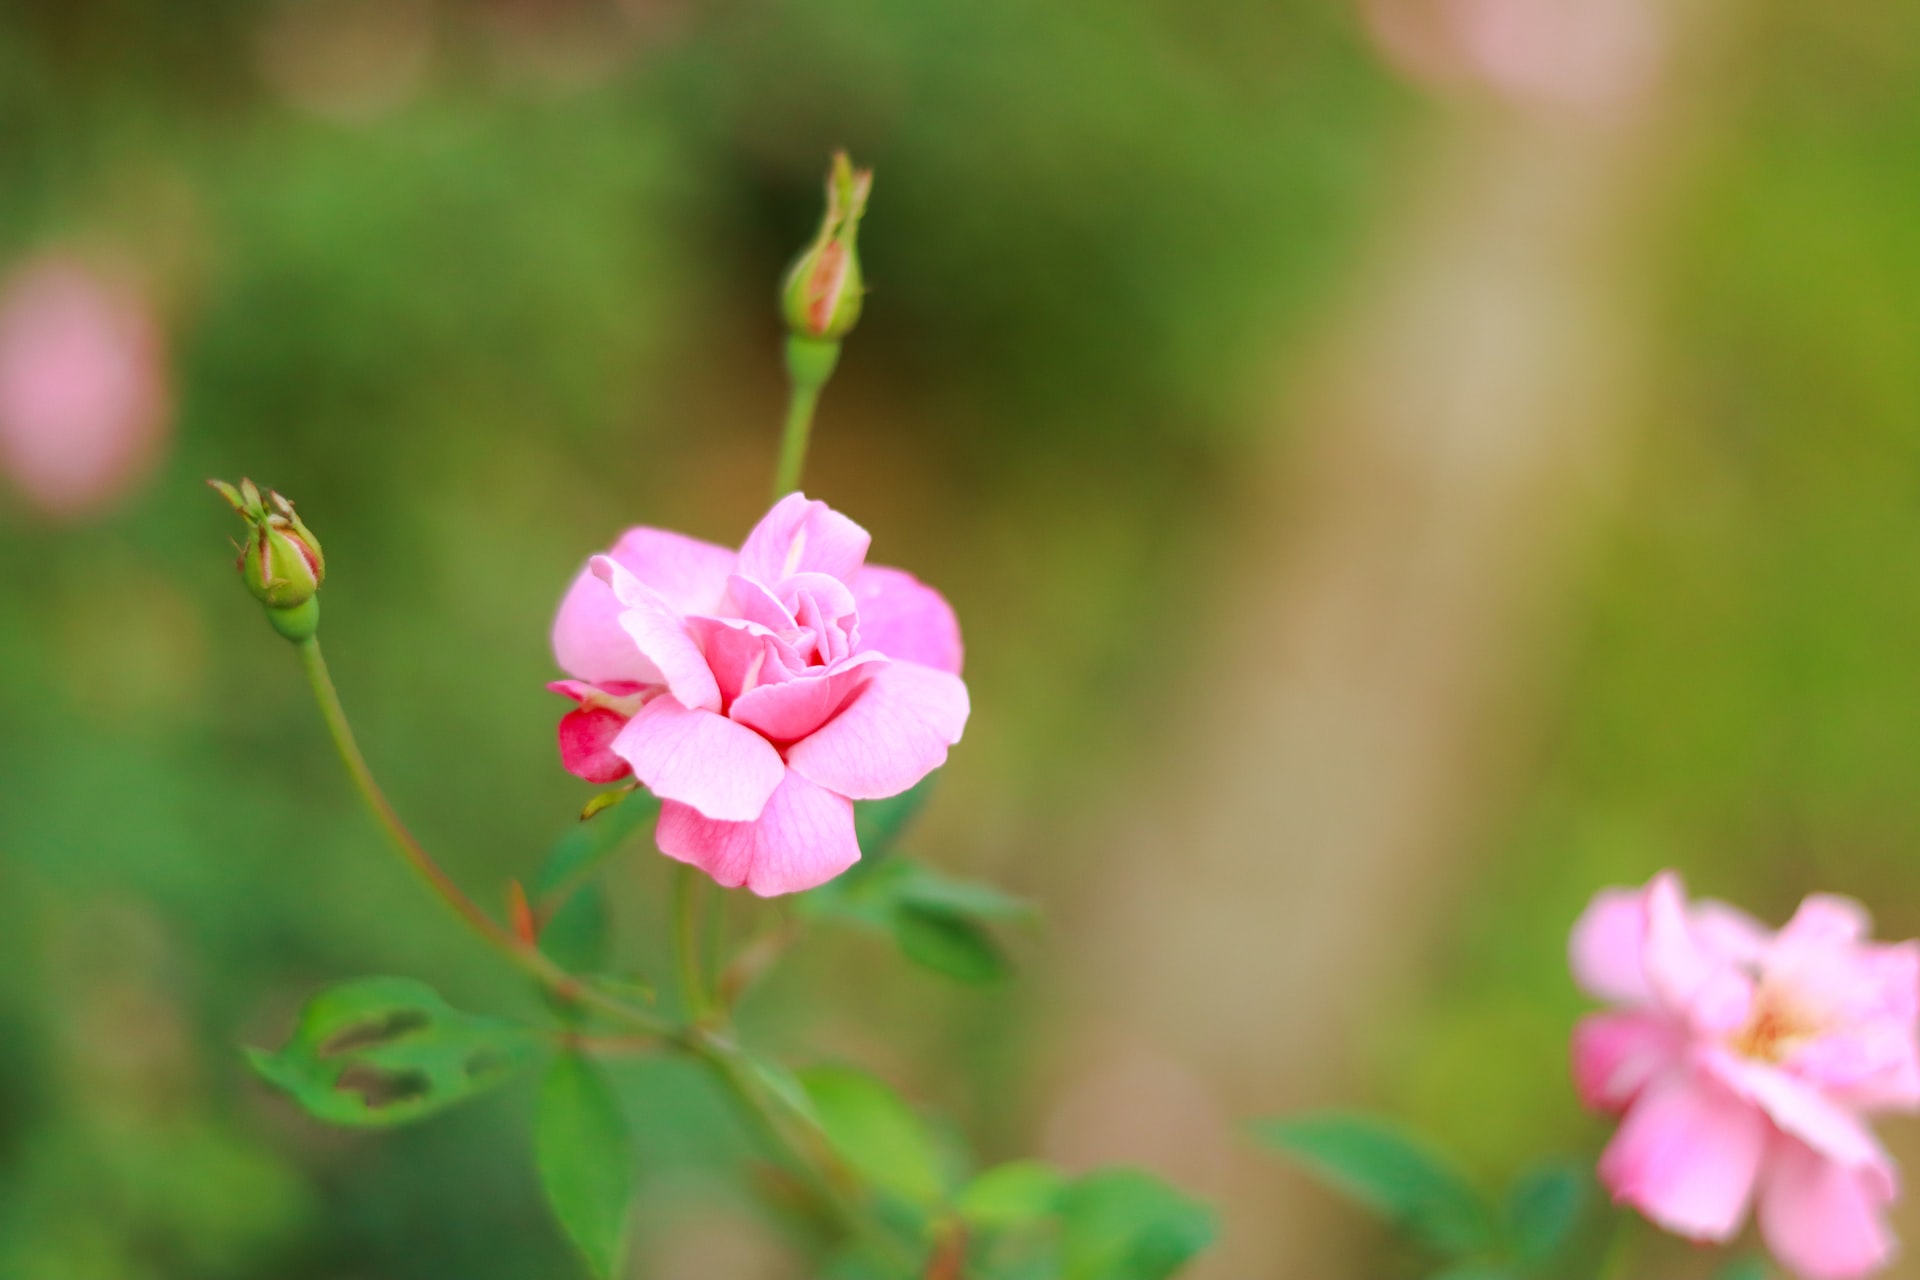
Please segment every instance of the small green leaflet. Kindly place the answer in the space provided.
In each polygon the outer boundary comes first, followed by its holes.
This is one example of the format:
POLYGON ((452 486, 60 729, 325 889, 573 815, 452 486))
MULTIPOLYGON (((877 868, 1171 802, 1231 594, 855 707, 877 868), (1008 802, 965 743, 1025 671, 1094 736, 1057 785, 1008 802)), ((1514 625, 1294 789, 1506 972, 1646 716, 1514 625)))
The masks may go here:
POLYGON ((956 1196, 955 1207, 969 1227, 989 1230, 1012 1229, 1043 1221, 1055 1213, 1068 1183, 1066 1175, 1054 1166, 1036 1159, 1001 1164, 978 1175, 956 1196))
POLYGON ((537 1167, 551 1210, 595 1277, 608 1280, 622 1272, 628 1212, 634 1185, 634 1166, 628 1129, 618 1101, 601 1072, 581 1055, 570 1053, 557 1056, 542 1085, 535 1131, 537 1167))
POLYGON ((850 921, 871 930, 892 934, 905 956, 925 967, 961 981, 987 983, 1003 977, 1012 969, 1002 948, 987 928, 987 924, 1031 921, 1036 914, 1030 905, 989 886, 959 881, 904 857, 895 856, 880 864, 861 864, 847 874, 801 897, 801 909, 813 917, 850 921))
POLYGON ((920 1207, 937 1207, 945 1195, 945 1181, 933 1141, 915 1112, 888 1086, 864 1072, 841 1066, 819 1066, 800 1071, 796 1076, 832 1146, 862 1180, 920 1207))
POLYGON ((1442 1157, 1396 1127, 1377 1119, 1353 1114, 1327 1113, 1258 1122, 1253 1131, 1267 1144, 1297 1160, 1326 1183, 1385 1216, 1421 1243, 1446 1257, 1493 1252, 1498 1243, 1494 1214, 1481 1193, 1442 1157))
POLYGON ((529 888, 536 903, 550 906, 552 900, 563 896, 594 873, 605 859, 612 855, 660 812, 660 800, 644 790, 637 790, 616 805, 574 825, 553 846, 529 888))
POLYGON ((256 1071, 315 1118, 332 1124, 355 1127, 387 1127, 425 1117, 500 1085, 541 1056, 544 1042, 530 1027, 456 1011, 427 985, 403 977, 369 977, 334 986, 316 995, 303 1010, 291 1040, 277 1052, 248 1049, 248 1060, 256 1071))
POLYGON ((887 856, 930 798, 938 771, 928 775, 907 791, 885 799, 856 802, 854 807, 857 839, 864 859, 876 863, 887 856))
POLYGON ((1218 1231, 1212 1210, 1145 1172, 1124 1168, 1098 1170, 1071 1184, 1060 1196, 1062 1280, 1166 1280, 1212 1243, 1218 1231))

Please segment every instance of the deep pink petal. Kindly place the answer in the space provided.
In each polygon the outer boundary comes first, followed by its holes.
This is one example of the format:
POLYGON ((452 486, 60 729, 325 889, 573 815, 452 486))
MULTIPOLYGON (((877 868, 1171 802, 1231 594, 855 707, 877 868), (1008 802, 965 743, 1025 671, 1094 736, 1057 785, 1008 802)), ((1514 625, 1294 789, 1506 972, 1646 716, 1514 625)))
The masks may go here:
POLYGON ((731 549, 669 531, 646 527, 630 528, 607 554, 681 614, 713 613, 719 605, 737 557, 731 549))
POLYGON ((789 767, 830 790, 853 799, 878 799, 903 792, 945 762, 948 747, 960 740, 970 709, 966 685, 955 675, 910 662, 893 662, 881 669, 838 715, 787 751, 789 767))
POLYGON ((846 581, 862 566, 871 538, 865 530, 821 501, 810 501, 797 491, 780 500, 760 521, 740 549, 737 571, 774 589, 791 574, 816 571, 846 581))
POLYGON ((1892 1257, 1895 1243, 1883 1219, 1883 1211, 1896 1192, 1888 1171, 1845 1167, 1798 1143, 1784 1139, 1776 1144, 1760 1191, 1759 1222, 1768 1247, 1786 1267, 1809 1280, 1848 1280, 1883 1267, 1892 1257))
POLYGON ((1714 1084, 1677 1070, 1654 1081, 1643 1090, 1600 1160, 1598 1175, 1617 1201, 1630 1204, 1665 1229, 1689 1238, 1724 1242, 1736 1234, 1744 1218, 1770 1132, 1763 1113, 1714 1084))
POLYGON ((900 660, 915 662, 957 675, 962 670, 963 648, 960 630, 952 609, 941 593, 919 582, 913 575, 896 568, 867 565, 850 581, 859 609, 861 648, 874 650, 900 660))
POLYGON ((757 819, 786 772, 777 751, 762 736, 712 711, 687 708, 671 696, 659 696, 642 708, 613 742, 611 749, 627 761, 640 781, 661 798, 687 804, 710 818, 736 822, 757 819))
POLYGON ((1638 889, 1610 888, 1599 892, 1576 923, 1569 941, 1569 962, 1577 983, 1588 993, 1602 999, 1631 1004, 1646 1004, 1653 998, 1644 972, 1643 955, 1646 931, 1647 891, 1638 889))
POLYGON ((797 677, 785 682, 758 686, 736 698, 728 709, 730 717, 777 743, 792 743, 816 731, 889 660, 878 654, 860 654, 830 671, 797 677))
POLYGON ((683 804, 664 804, 655 835, 660 849, 670 857, 698 866, 725 887, 743 886, 763 897, 801 891, 826 883, 859 860, 851 803, 789 770, 756 822, 714 822, 683 804))
POLYGON ((716 711, 721 707, 720 691, 703 652, 690 633, 685 619, 665 599, 616 562, 601 555, 590 562, 591 570, 606 582, 623 607, 617 618, 620 626, 631 638, 633 644, 651 663, 670 693, 685 706, 716 711))
POLYGON ((1669 1019, 1645 1011, 1589 1014, 1576 1025, 1572 1047, 1572 1063, 1576 1089, 1586 1106, 1615 1114, 1625 1109, 1651 1079, 1680 1062, 1684 1043, 1683 1030, 1669 1019))
POLYGON ((558 725, 558 743, 564 769, 588 782, 603 784, 620 780, 631 772, 629 763, 612 751, 612 744, 629 722, 629 717, 604 707, 584 707, 564 715, 558 725))

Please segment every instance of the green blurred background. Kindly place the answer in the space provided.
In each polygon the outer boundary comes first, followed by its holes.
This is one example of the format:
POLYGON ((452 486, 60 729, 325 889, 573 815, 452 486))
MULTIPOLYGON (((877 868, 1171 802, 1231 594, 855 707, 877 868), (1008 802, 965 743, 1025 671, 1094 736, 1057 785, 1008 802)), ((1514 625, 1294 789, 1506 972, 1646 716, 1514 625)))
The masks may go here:
MULTIPOLYGON (((872 297, 823 409, 807 485, 874 531, 875 553, 946 590, 966 626, 975 713, 918 839, 923 857, 1034 896, 1050 917, 1010 987, 954 990, 860 939, 814 939, 749 1011, 756 1036, 795 1055, 867 1061, 997 1157, 1033 1150, 1154 1162, 1228 1205, 1232 1274, 1386 1274, 1367 1233, 1290 1175, 1248 1184, 1238 1154, 1210 1164, 1074 1117, 1088 1096, 1230 1128, 1235 1115, 1333 1100, 1400 1108, 1489 1177, 1599 1139, 1564 1085, 1563 1036, 1581 1005, 1560 963, 1565 930, 1593 888, 1680 865, 1696 887, 1777 918, 1816 887, 1860 895, 1893 937, 1920 933, 1920 238, 1920 9, 1886 0, 1823 9, 1773 0, 1678 9, 1643 80, 1562 66, 1519 0, 1506 62, 1467 58, 1441 0, 1359 12, 1330 0, 816 0, 203 0, 21 0, 0 10, 0 271, 16 282, 51 260, 99 272, 160 336, 146 385, 149 453, 70 500, 16 461, 0 507, 0 1276, 44 1280, 505 1278, 570 1273, 530 1172, 524 1089, 387 1136, 321 1132, 248 1078, 236 1046, 277 1042, 312 988, 362 972, 417 974, 469 1009, 528 1010, 530 998, 392 863, 336 770, 293 661, 230 572, 231 515, 199 482, 244 473, 292 494, 327 546, 326 640, 371 760, 422 836, 483 900, 528 871, 586 794, 556 763, 546 625, 581 559, 639 521, 736 543, 761 509, 782 401, 773 282, 816 218, 825 157, 842 144, 879 175, 862 245, 872 297), (1368 384, 1412 389, 1479 315, 1480 272, 1458 272, 1398 345, 1365 336, 1478 208, 1427 216, 1505 167, 1578 192, 1563 278, 1513 272, 1578 311, 1594 278, 1631 278, 1621 342, 1537 399, 1591 408, 1586 452, 1526 474, 1532 504, 1493 499, 1462 546, 1548 545, 1535 562, 1440 577, 1439 605, 1474 615, 1443 713, 1383 736, 1444 763, 1410 853, 1430 891, 1383 926, 1360 891, 1332 919, 1366 969, 1327 1036, 1292 1035, 1288 1005, 1264 1000, 1259 937, 1233 980, 1191 981, 1137 1020, 1100 940, 1120 930, 1140 972, 1210 932, 1206 896, 1175 906, 1187 862, 1270 895, 1276 931, 1319 874, 1257 821, 1197 850, 1177 829, 1182 804, 1234 817, 1230 779, 1177 794, 1197 704, 1234 702, 1290 668, 1258 659, 1269 614, 1343 574, 1342 512, 1395 504, 1405 482, 1368 384), (1080 1088, 1116 1037, 1170 1064, 1170 1087, 1080 1088), (1305 1204, 1311 1241, 1262 1241, 1266 1195, 1305 1204), (1134 862, 1157 868, 1145 913, 1108 892, 1134 862)), ((734 1178, 745 1143, 714 1098, 676 1066, 621 1069, 643 1142, 636 1277, 797 1275, 734 1178)), ((619 868, 617 906, 634 963, 656 964, 662 861, 641 847, 619 868)), ((1503 458, 1468 451, 1420 493, 1473 494, 1503 458)), ((1496 348, 1475 379, 1525 374, 1496 348)))

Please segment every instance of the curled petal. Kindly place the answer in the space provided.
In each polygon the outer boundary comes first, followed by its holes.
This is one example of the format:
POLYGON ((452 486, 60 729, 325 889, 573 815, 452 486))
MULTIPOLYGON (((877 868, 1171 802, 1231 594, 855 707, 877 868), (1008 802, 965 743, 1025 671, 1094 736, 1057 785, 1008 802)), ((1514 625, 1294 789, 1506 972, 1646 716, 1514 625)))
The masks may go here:
POLYGON ((789 767, 830 790, 853 799, 880 799, 905 791, 946 761, 948 746, 959 741, 970 710, 967 689, 959 677, 911 662, 893 662, 881 669, 834 718, 787 750, 789 767))
POLYGON ((737 556, 731 549, 670 531, 647 527, 630 528, 607 554, 681 614, 710 613, 720 604, 737 556))
POLYGON ((759 816, 786 772, 777 752, 763 737, 719 714, 703 709, 686 707, 670 696, 659 696, 642 708, 613 741, 610 749, 627 761, 640 781, 661 798, 689 806, 708 817, 724 821, 749 821, 759 816))
POLYGON ((746 887, 758 896, 772 896, 814 888, 846 870, 860 858, 850 803, 789 770, 755 822, 715 822, 683 804, 664 804, 655 835, 660 849, 668 856, 699 867, 724 887, 746 887))
POLYGON ((1736 1234, 1744 1218, 1770 1132, 1762 1112, 1718 1086, 1678 1070, 1658 1078, 1643 1090, 1600 1160, 1598 1173, 1617 1201, 1630 1204, 1665 1229, 1688 1238, 1724 1242, 1736 1234))
POLYGON ((761 685, 737 697, 729 709, 729 716, 777 743, 793 743, 812 733, 837 712, 889 660, 878 654, 860 654, 832 671, 798 677, 779 683, 761 685))
POLYGON ((914 662, 957 675, 962 670, 963 646, 957 619, 944 596, 905 571, 890 567, 865 565, 850 582, 860 613, 861 648, 878 651, 898 660, 914 662))
POLYGON ((846 581, 862 566, 871 536, 858 525, 820 501, 810 501, 797 491, 781 499, 760 521, 740 549, 737 571, 774 589, 791 574, 816 571, 846 581))
POLYGON ((1715 1049, 1699 1055, 1705 1069, 1735 1094, 1761 1109, 1780 1130, 1797 1138, 1824 1156, 1853 1167, 1891 1167, 1876 1138, 1861 1120, 1806 1081, 1776 1067, 1715 1049))
POLYGON ((1772 1253, 1794 1272, 1811 1280, 1849 1280, 1885 1266, 1894 1253, 1894 1243, 1882 1216, 1896 1191, 1893 1181, 1885 1171, 1845 1167, 1794 1141, 1782 1140, 1772 1156, 1760 1194, 1759 1219, 1762 1233, 1772 1253))
POLYGON ((720 691, 704 654, 688 629, 687 621, 661 596, 609 557, 599 556, 590 561, 591 570, 604 580, 624 607, 618 616, 619 625, 630 637, 635 648, 648 659, 671 694, 685 706, 717 711, 721 705, 720 691))

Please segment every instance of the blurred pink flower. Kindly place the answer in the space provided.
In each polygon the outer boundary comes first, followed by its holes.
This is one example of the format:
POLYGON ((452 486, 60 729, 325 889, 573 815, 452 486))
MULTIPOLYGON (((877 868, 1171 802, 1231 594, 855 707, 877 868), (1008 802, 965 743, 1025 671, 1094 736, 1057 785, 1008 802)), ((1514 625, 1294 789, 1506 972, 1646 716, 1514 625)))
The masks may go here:
POLYGON ((1669 871, 1643 889, 1600 892, 1576 926, 1570 944, 1572 969, 1583 988, 1619 1007, 1583 1018, 1572 1039, 1575 1085, 1588 1106, 1625 1116, 1598 1169, 1611 1193, 1671 1232, 1697 1240, 1726 1241, 1737 1233, 1756 1195, 1762 1236, 1784 1266, 1815 1280, 1863 1275, 1888 1261, 1895 1246, 1881 1215, 1897 1194, 1895 1167, 1861 1117, 1874 1110, 1920 1108, 1920 1051, 1915 1022, 1920 1013, 1920 943, 1872 945, 1865 911, 1847 899, 1813 895, 1777 934, 1722 903, 1687 904, 1679 878, 1669 871))
POLYGON ((1660 60, 1665 33, 1658 14, 1648 0, 1361 0, 1362 14, 1378 48, 1396 68, 1413 81, 1441 89, 1475 86, 1515 105, 1603 112, 1615 110, 1638 98, 1651 81, 1660 60))
POLYGON ((556 659, 571 678, 548 686, 577 702, 559 726, 562 763, 579 777, 602 783, 633 773, 665 802, 655 838, 663 853, 706 870, 717 882, 768 896, 811 888, 842 872, 859 858, 851 801, 897 795, 946 761, 948 746, 959 741, 969 710, 958 625, 944 597, 901 570, 864 565, 870 535, 825 504, 794 493, 775 504, 737 552, 659 529, 633 528, 578 576, 561 605, 552 633, 556 659))
POLYGON ((171 404, 160 332, 146 302, 136 289, 63 255, 49 253, 19 266, 0 287, 0 466, 33 504, 52 516, 78 516, 106 507, 143 479, 156 461, 170 421, 171 404))

